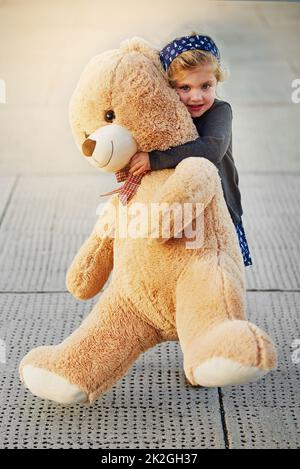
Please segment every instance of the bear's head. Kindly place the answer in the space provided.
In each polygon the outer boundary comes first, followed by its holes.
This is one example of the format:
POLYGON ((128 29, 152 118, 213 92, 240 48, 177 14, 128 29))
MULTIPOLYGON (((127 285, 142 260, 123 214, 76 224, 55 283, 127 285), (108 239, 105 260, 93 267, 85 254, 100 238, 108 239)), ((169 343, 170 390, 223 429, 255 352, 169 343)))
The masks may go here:
POLYGON ((122 42, 119 49, 109 50, 93 58, 86 67, 72 96, 70 106, 70 120, 73 134, 76 142, 82 154, 87 157, 90 163, 103 171, 114 172, 124 168, 128 163, 131 157, 138 151, 165 150, 173 146, 179 145, 197 138, 198 134, 188 111, 173 88, 169 84, 159 58, 159 52, 143 39, 139 38, 133 38, 122 42))

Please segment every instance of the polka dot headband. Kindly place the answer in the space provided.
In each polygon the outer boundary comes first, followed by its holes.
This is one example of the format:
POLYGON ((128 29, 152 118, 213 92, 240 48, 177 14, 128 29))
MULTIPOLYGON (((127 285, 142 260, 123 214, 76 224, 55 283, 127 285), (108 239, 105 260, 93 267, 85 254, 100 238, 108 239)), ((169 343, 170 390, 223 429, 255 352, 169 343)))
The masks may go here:
POLYGON ((220 54, 218 49, 216 45, 212 39, 208 36, 194 35, 196 36, 185 36, 178 38, 167 44, 160 52, 160 59, 162 63, 164 69, 167 70, 171 63, 177 56, 186 51, 191 50, 201 50, 211 52, 217 59, 220 63, 220 54))

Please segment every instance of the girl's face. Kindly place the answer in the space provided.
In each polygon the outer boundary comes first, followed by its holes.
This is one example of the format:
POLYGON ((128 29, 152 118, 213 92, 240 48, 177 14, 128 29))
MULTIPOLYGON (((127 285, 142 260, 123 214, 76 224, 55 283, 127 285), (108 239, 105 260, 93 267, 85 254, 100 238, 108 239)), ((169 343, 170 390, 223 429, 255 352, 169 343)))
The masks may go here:
POLYGON ((179 96, 181 101, 185 104, 192 117, 199 117, 202 115, 213 105, 216 94, 217 80, 213 73, 210 65, 204 65, 192 71, 188 71, 182 76, 180 80, 176 80, 175 89, 179 96))

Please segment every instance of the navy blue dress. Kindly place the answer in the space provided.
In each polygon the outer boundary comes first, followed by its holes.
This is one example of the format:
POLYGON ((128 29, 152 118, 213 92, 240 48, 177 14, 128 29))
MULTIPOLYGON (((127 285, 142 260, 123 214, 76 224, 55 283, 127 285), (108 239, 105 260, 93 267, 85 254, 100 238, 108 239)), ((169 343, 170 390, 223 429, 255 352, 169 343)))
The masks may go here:
POLYGON ((237 233, 241 251, 243 257, 244 265, 248 266, 252 265, 252 261, 245 233, 244 228, 242 222, 240 223, 235 225, 235 228, 237 233))

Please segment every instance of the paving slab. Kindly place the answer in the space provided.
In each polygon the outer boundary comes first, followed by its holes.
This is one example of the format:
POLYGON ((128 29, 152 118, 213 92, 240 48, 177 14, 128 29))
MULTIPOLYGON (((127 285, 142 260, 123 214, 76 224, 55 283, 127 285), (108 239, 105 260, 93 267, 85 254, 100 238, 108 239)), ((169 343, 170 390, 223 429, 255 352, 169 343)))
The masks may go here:
POLYGON ((181 351, 177 343, 168 342, 155 347, 141 356, 128 374, 91 407, 81 405, 66 407, 34 398, 19 382, 17 370, 18 364, 23 355, 34 346, 57 343, 67 336, 81 322, 96 301, 81 302, 75 301, 69 294, 0 294, 1 323, 0 331, 7 348, 7 363, 0 366, 1 396, 0 448, 169 448, 224 448, 225 444, 217 389, 202 389, 188 385, 183 372, 181 351))
POLYGON ((0 291, 49 291, 65 289, 65 274, 75 254, 91 231, 97 219, 96 211, 98 204, 103 203, 107 198, 102 199, 99 195, 111 189, 110 179, 102 175, 88 176, 26 177, 20 178, 0 230, 1 245, 0 250, 0 291))
MULTIPOLYGON (((68 119, 68 103, 62 108, 56 109, 52 106, 34 106, 30 105, 22 107, 12 106, 8 102, 0 108, 0 124, 1 128, 0 141, 2 148, 0 166, 0 170, 2 174, 45 174, 50 173, 54 174, 67 173, 92 173, 94 169, 80 154, 73 140, 68 119)), ((41 91, 46 99, 46 92, 41 91)))
MULTIPOLYGON (((65 274, 75 254, 91 231, 97 219, 96 211, 98 203, 108 199, 100 199, 99 194, 117 186, 116 183, 102 175, 96 176, 81 176, 21 177, 15 189, 0 230, 0 291, 65 291, 65 274)), ((241 173, 240 182, 244 213, 244 223, 254 265, 246 269, 247 281, 247 289, 298 289, 300 281, 299 255, 300 249, 298 233, 300 228, 299 223, 299 193, 300 174, 261 174, 241 173)))
POLYGON ((12 0, 8 2, 0 0, 0 30, 4 39, 0 48, 1 79, 6 81, 7 102, 0 105, 1 149, 0 176, 0 382, 0 448, 215 448, 300 448, 299 354, 292 345, 300 340, 299 305, 300 262, 299 227, 300 138, 299 133, 300 104, 291 103, 292 81, 300 76, 299 44, 300 34, 300 4, 295 2, 202 1, 192 0, 189 6, 156 0, 141 3, 134 0, 119 4, 117 17, 109 4, 101 6, 97 0, 77 1, 70 10, 68 0, 59 3, 59 15, 51 3, 12 0), (68 102, 82 68, 93 55, 118 45, 125 37, 142 36, 160 48, 168 40, 193 30, 202 31, 214 37, 222 52, 222 59, 232 73, 229 81, 220 86, 221 99, 227 99, 233 106, 233 141, 234 157, 239 171, 244 213, 244 223, 254 265, 246 269, 248 312, 250 319, 261 326, 273 337, 278 349, 279 367, 264 379, 248 386, 214 390, 193 388, 187 384, 182 369, 181 351, 177 343, 162 344, 144 354, 125 377, 91 407, 75 406, 67 408, 38 400, 24 389, 17 377, 18 363, 26 351, 37 345, 59 342, 78 326, 97 299, 78 303, 65 290, 65 273, 74 255, 94 225, 99 194, 115 187, 114 177, 96 173, 80 155, 73 141, 68 121, 68 102))
MULTIPOLYGON (((244 104, 253 107, 259 105, 259 109, 265 107, 266 112, 268 112, 268 104, 280 106, 285 105, 291 113, 290 119, 292 119, 292 110, 294 107, 291 99, 291 95, 294 90, 292 83, 295 78, 297 78, 287 62, 279 59, 275 60, 271 60, 266 56, 262 64, 258 59, 247 60, 247 67, 244 62, 235 63, 232 67, 232 77, 223 83, 222 90, 224 96, 233 106, 236 104, 244 104)), ((248 125, 248 120, 245 114, 242 114, 243 121, 248 125)), ((253 122, 257 125, 255 118, 253 122)), ((250 140, 250 134, 248 140, 248 145, 250 140)))
MULTIPOLYGON (((1 79, 5 80, 7 88, 7 100, 5 105, 0 104, 0 144, 2 151, 0 170, 4 173, 66 173, 71 170, 79 173, 92 172, 80 157, 73 143, 68 121, 68 103, 81 71, 91 57, 107 49, 118 47, 120 41, 133 36, 142 36, 158 47, 164 45, 167 40, 195 29, 213 36, 221 49, 222 57, 229 67, 231 75, 228 85, 227 99, 232 103, 252 101, 275 102, 288 100, 291 77, 299 78, 299 3, 268 2, 204 1, 190 0, 188 10, 184 4, 167 1, 162 3, 158 0, 140 2, 133 0, 118 3, 117 16, 109 5, 92 0, 88 2, 78 1, 70 11, 68 0, 62 0, 59 4, 59 12, 51 3, 45 4, 30 0, 25 3, 13 0, 1 3, 0 27, 3 40, 0 44, 1 79)), ((275 138, 274 147, 282 146, 288 154, 299 143, 298 139, 287 148, 287 144, 293 141, 293 134, 298 135, 296 124, 300 118, 291 111, 284 111, 281 120, 281 109, 277 110, 280 118, 276 125, 268 126, 268 115, 261 120, 262 108, 255 114, 245 113, 239 117, 241 127, 247 129, 253 120, 251 131, 242 133, 240 139, 244 142, 247 158, 252 162, 253 134, 262 132, 275 138), (285 131, 281 133, 282 120, 289 123, 285 131)), ((263 139, 254 147, 260 169, 266 145, 263 139)))
POLYGON ((298 130, 299 126, 300 112, 300 104, 284 104, 276 102, 269 105, 249 102, 246 106, 239 103, 233 104, 233 154, 237 167, 239 171, 290 172, 300 172, 300 135, 298 130))
POLYGON ((228 440, 231 448, 264 449, 276 448, 287 449, 300 449, 300 396, 299 392, 300 380, 300 363, 295 354, 296 350, 293 346, 294 341, 298 339, 298 349, 300 341, 300 318, 299 311, 300 293, 284 292, 250 292, 247 297, 248 301, 249 319, 266 330, 273 339, 277 347, 278 355, 278 368, 259 381, 245 386, 240 386, 222 389, 228 440))
POLYGON ((12 194, 13 190, 16 180, 16 176, 1 176, 0 179, 0 223, 1 225, 2 218, 9 203, 9 200, 12 194))
POLYGON ((300 23, 300 9, 299 2, 295 1, 273 1, 271 2, 261 1, 256 4, 257 11, 261 13, 261 17, 263 17, 266 24, 270 26, 279 27, 283 25, 287 26, 296 25, 300 23))
POLYGON ((277 289, 281 290, 300 289, 300 245, 298 233, 300 232, 300 203, 299 194, 300 174, 255 174, 241 174, 241 189, 244 213, 244 225, 252 257, 253 266, 246 268, 247 288, 260 290, 277 289))

